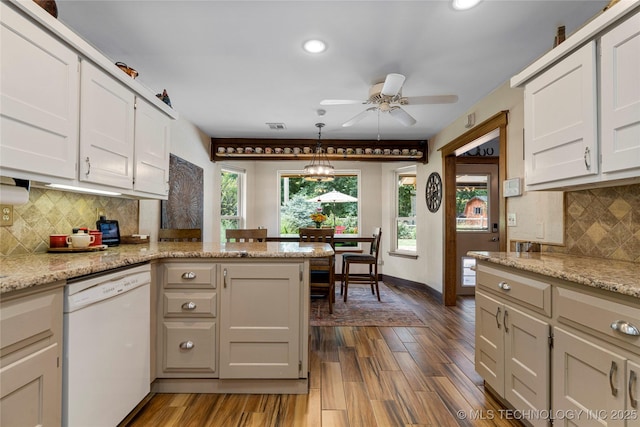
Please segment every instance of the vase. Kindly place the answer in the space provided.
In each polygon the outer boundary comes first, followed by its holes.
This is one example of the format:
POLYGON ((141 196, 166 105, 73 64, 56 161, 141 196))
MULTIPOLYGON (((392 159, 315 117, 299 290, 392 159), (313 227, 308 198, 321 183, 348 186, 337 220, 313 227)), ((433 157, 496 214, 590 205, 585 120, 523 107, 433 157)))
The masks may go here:
POLYGON ((320 222, 315 222, 315 227, 317 228, 321 228, 322 223, 320 222))

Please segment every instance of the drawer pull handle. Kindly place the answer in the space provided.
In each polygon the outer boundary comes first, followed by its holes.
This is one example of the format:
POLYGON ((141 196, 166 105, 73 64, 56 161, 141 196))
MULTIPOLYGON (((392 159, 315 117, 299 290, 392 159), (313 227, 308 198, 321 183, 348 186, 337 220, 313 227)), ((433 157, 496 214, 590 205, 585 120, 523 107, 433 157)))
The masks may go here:
POLYGON ((609 384, 610 382, 611 393, 613 396, 617 396, 618 392, 618 388, 614 385, 613 378, 615 374, 616 376, 617 370, 617 363, 614 361, 612 361, 610 370, 609 375, 609 384))
POLYGON ((585 147, 584 157, 584 161, 586 169, 586 170, 590 170, 591 168, 591 162, 590 149, 587 145, 587 147, 585 147))
POLYGON ((640 336, 640 330, 629 322, 620 320, 614 322, 610 325, 611 329, 612 329, 626 335, 636 336, 640 336))
POLYGON ((196 274, 193 272, 184 272, 181 277, 186 280, 191 280, 196 278, 196 274))
POLYGON ((187 310, 195 310, 197 306, 196 305, 194 302, 190 301, 191 302, 186 302, 181 305, 182 309, 187 310))
POLYGON ((501 312, 501 308, 499 307, 498 307, 495 315, 497 327, 499 330, 501 327, 499 320, 499 316, 501 312))
POLYGON ((500 281, 498 285, 499 288, 505 290, 505 291, 509 291, 511 288, 511 286, 506 282, 504 281, 500 281))
POLYGON ((629 397, 630 403, 633 408, 637 408, 638 404, 638 402, 633 392, 635 388, 637 380, 637 377, 635 371, 631 370, 629 375, 628 388, 629 397))
POLYGON ((195 344, 191 341, 184 341, 186 342, 181 342, 179 345, 180 349, 186 350, 190 350, 194 348, 195 346, 195 344))
POLYGON ((227 286, 227 271, 226 267, 223 271, 223 287, 226 288, 227 286))

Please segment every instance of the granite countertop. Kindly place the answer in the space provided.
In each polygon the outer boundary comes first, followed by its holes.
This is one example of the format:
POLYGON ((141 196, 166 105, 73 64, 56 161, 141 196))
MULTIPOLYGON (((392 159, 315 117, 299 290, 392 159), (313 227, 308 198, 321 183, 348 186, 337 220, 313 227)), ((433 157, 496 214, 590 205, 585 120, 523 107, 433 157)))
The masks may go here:
POLYGON ((335 254, 328 244, 318 243, 280 242, 246 243, 201 243, 197 242, 163 243, 150 242, 150 244, 122 245, 101 251, 70 253, 46 253, 17 256, 0 257, 0 294, 94 273, 101 272, 124 266, 142 263, 156 259, 179 258, 307 258, 329 256, 335 254))
POLYGON ((511 267, 525 271, 536 273, 633 297, 640 298, 640 263, 582 256, 552 253, 536 252, 520 253, 508 252, 479 252, 471 251, 468 255, 480 260, 511 267))

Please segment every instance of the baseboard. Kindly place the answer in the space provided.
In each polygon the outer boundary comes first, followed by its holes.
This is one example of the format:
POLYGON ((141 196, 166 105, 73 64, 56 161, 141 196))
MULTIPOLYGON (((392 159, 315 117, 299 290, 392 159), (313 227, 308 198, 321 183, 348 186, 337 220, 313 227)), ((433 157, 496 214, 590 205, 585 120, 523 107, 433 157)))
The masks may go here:
POLYGON ((444 302, 442 293, 434 289, 423 283, 413 281, 409 280, 388 275, 384 274, 386 275, 382 275, 382 281, 393 285, 399 287, 403 287, 427 293, 439 301, 444 302))

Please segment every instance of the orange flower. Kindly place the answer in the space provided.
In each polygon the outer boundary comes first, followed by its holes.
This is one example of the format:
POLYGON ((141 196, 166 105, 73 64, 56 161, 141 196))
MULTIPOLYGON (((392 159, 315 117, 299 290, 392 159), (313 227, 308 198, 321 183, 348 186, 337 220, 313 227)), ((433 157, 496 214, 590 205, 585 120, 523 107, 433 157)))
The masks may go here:
POLYGON ((320 223, 321 223, 327 220, 328 218, 327 216, 319 212, 315 212, 310 215, 310 217, 313 222, 320 223))

